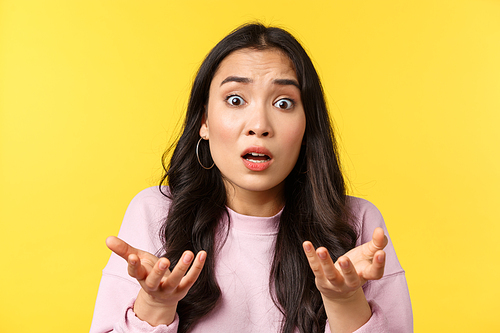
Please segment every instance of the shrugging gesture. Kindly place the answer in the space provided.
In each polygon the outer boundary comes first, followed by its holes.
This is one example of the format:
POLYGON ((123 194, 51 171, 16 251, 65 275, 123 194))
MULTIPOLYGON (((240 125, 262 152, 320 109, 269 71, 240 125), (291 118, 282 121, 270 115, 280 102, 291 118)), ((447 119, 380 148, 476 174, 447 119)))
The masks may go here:
POLYGON ((317 288, 321 293, 332 332, 352 332, 368 321, 371 315, 371 310, 361 287, 366 281, 379 279, 383 276, 385 263, 385 254, 383 250, 388 241, 382 228, 376 228, 373 233, 372 240, 353 249, 341 256, 334 264, 326 248, 320 247, 315 251, 311 242, 307 241, 303 243, 303 247, 314 275, 317 288))
POLYGON ((177 304, 180 300, 185 297, 189 290, 197 279, 204 265, 206 255, 206 251, 200 251, 193 262, 194 254, 190 251, 184 252, 178 263, 171 272, 168 268, 171 262, 165 258, 159 258, 150 253, 134 248, 119 238, 111 236, 105 241, 108 248, 128 262, 128 274, 137 279, 142 288, 139 293, 134 305, 134 311, 137 317, 145 321, 154 326, 162 324, 168 325, 174 322, 177 304))

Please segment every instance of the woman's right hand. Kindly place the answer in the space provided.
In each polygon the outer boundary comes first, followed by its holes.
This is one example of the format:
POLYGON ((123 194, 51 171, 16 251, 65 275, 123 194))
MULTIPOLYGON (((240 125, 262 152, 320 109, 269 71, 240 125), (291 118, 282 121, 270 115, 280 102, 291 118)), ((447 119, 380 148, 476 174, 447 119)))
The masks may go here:
POLYGON ((107 247, 128 262, 128 271, 129 275, 137 279, 142 288, 139 293, 134 305, 134 311, 137 317, 153 326, 157 326, 161 324, 169 325, 174 321, 177 304, 187 293, 197 279, 204 265, 206 258, 206 251, 200 251, 197 255, 190 270, 189 268, 194 257, 193 253, 189 251, 184 252, 181 258, 171 273, 168 268, 171 262, 165 258, 159 258, 150 253, 134 248, 119 238, 112 236, 107 238, 106 243, 107 247))

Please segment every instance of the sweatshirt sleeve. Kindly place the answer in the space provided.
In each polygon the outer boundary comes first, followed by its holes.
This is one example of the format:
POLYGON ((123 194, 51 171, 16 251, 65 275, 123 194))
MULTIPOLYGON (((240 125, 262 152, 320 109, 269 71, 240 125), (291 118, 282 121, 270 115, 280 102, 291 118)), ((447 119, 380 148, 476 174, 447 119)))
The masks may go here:
POLYGON ((114 326, 111 332, 118 333, 176 333, 178 328, 179 320, 177 313, 173 323, 169 325, 161 325, 154 327, 146 322, 142 321, 137 317, 133 311, 133 306, 135 299, 133 299, 130 303, 125 310, 125 317, 120 319, 114 326))
MULTIPOLYGON (((384 250, 386 253, 386 263, 383 277, 381 279, 368 281, 363 287, 364 292, 372 310, 372 315, 367 323, 354 332, 359 333, 402 333, 413 332, 413 318, 410 297, 404 271, 398 261, 394 248, 383 219, 378 209, 374 205, 367 201, 359 198, 349 197, 349 204, 358 222, 359 238, 358 236, 357 246, 370 241, 375 228, 382 227, 389 241, 384 250)), ((328 322, 326 328, 326 333, 330 333, 328 322)))
MULTIPOLYGON (((112 253, 108 262, 103 272, 96 301, 90 333, 118 332, 123 333, 177 333, 178 316, 170 326, 162 325, 154 327, 136 317, 133 311, 133 304, 141 287, 136 280, 128 275, 126 261, 120 257, 112 253)), ((161 225, 168 211, 169 201, 159 191, 157 187, 153 187, 141 191, 131 202, 125 214, 118 236, 132 246, 156 254, 161 247, 158 235, 161 225)))

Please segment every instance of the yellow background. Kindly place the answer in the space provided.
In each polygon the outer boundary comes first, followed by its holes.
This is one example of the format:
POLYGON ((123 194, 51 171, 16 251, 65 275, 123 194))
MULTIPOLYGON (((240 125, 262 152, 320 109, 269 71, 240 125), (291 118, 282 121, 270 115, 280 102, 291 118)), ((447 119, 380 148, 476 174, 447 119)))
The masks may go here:
POLYGON ((383 213, 408 280, 417 332, 498 332, 499 233, 500 171, 500 0, 404 0, 266 1, 48 1, 0 0, 0 298, 0 332, 88 332, 100 276, 110 254, 104 243, 106 236, 116 234, 129 201, 140 189, 158 184, 161 154, 178 129, 192 78, 203 57, 223 36, 244 22, 258 19, 264 23, 285 26, 302 41, 318 68, 341 141, 342 156, 351 185, 351 193, 373 201, 383 213))

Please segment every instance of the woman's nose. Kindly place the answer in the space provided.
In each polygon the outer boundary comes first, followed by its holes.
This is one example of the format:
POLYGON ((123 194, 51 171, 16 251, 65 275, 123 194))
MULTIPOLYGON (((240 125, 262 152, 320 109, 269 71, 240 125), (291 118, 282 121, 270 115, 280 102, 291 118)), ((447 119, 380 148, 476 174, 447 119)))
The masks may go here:
POLYGON ((269 118, 269 114, 267 108, 264 106, 259 106, 250 111, 251 113, 247 126, 246 135, 254 135, 258 137, 270 137, 273 135, 273 131, 271 122, 269 118))

